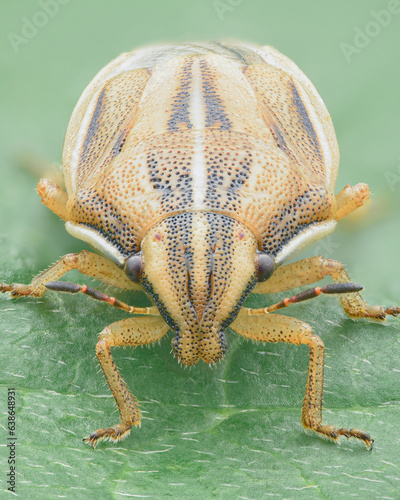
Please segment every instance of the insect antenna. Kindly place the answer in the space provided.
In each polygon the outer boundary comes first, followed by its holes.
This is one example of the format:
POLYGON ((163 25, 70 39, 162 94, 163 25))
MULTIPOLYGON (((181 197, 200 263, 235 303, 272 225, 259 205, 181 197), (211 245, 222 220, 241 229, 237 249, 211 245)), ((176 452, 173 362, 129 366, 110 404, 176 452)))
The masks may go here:
POLYGON ((58 281, 50 281, 45 285, 48 289, 53 291, 71 293, 75 294, 80 292, 92 298, 106 303, 116 308, 124 310, 133 314, 139 314, 148 315, 152 314, 152 308, 147 307, 145 308, 140 308, 129 305, 113 297, 111 297, 91 287, 70 282, 58 281))
POLYGON ((314 298, 322 294, 330 294, 353 293, 358 292, 364 288, 360 285, 355 283, 335 283, 333 284, 329 284, 322 287, 316 287, 304 291, 291 297, 284 299, 277 303, 265 308, 255 309, 249 309, 248 314, 254 315, 255 314, 264 314, 288 307, 290 305, 314 298))

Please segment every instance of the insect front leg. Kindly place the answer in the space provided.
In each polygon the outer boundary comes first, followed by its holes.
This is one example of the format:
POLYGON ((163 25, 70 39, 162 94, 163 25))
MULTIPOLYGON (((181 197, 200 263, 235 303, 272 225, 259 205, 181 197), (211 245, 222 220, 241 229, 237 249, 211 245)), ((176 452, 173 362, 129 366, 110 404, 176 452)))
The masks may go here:
POLYGON ((370 193, 368 185, 363 183, 360 183, 354 186, 348 185, 339 192, 336 196, 336 211, 334 215, 334 220, 339 220, 355 210, 361 206, 369 199, 370 193))
POLYGON ((141 417, 138 405, 120 374, 111 355, 111 348, 118 346, 135 346, 152 343, 161 338, 169 329, 168 325, 159 317, 132 317, 112 324, 104 329, 101 333, 96 348, 96 355, 118 407, 120 418, 120 422, 112 427, 98 429, 83 440, 94 448, 100 440, 108 440, 116 442, 128 436, 132 427, 140 425, 141 417))
MULTIPOLYGON (((254 290, 255 293, 265 294, 281 292, 316 282, 328 275, 332 277, 334 283, 351 283, 351 280, 342 263, 319 256, 315 256, 278 268, 269 280, 258 284, 254 290)), ((346 314, 353 318, 358 318, 365 317, 383 321, 387 315, 397 316, 400 312, 400 306, 394 306, 386 308, 382 306, 369 306, 364 300, 359 292, 354 292, 340 296, 340 302, 346 314)))
POLYGON ((69 220, 68 219, 68 215, 67 208, 68 197, 66 193, 56 184, 47 179, 41 179, 37 187, 37 190, 42 199, 43 204, 44 204, 57 215, 65 221, 69 220))
POLYGON ((338 428, 332 425, 323 425, 322 414, 322 406, 324 371, 324 345, 320 337, 314 334, 311 326, 297 319, 275 314, 270 314, 263 316, 248 316, 244 313, 239 315, 231 325, 232 329, 243 336, 254 340, 266 342, 285 342, 297 345, 305 344, 309 346, 310 354, 305 396, 303 401, 302 416, 302 422, 304 427, 316 432, 322 436, 337 441, 340 436, 351 437, 364 441, 368 449, 372 449, 373 441, 368 433, 357 429, 338 428))
POLYGON ((17 297, 30 295, 36 297, 40 297, 47 291, 46 283, 57 280, 66 273, 71 270, 75 269, 86 275, 104 282, 108 284, 119 288, 132 289, 142 289, 139 285, 130 280, 126 275, 124 271, 111 261, 103 256, 87 251, 81 251, 83 252, 67 254, 57 262, 35 277, 29 285, 23 284, 15 284, 11 285, 5 284, 0 284, 0 292, 10 292, 12 296, 17 297))

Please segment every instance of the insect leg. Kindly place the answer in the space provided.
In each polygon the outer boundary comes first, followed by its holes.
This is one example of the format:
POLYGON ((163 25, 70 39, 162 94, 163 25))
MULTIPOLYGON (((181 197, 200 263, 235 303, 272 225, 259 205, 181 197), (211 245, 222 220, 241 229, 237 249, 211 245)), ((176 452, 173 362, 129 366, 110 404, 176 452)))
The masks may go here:
POLYGON ((369 434, 357 429, 338 428, 332 425, 324 425, 322 421, 322 406, 324 371, 324 345, 322 340, 314 334, 311 326, 297 319, 275 314, 263 316, 251 316, 247 317, 243 315, 238 316, 231 326, 237 333, 254 340, 266 342, 285 342, 297 345, 305 344, 309 346, 310 354, 305 397, 303 401, 302 420, 304 427, 312 430, 337 442, 340 436, 351 437, 364 441, 368 449, 372 449, 373 441, 369 434))
MULTIPOLYGON (((351 280, 342 263, 319 256, 315 256, 278 268, 269 280, 258 284, 254 290, 255 293, 263 294, 280 292, 310 284, 321 280, 326 276, 331 276, 335 284, 342 284, 351 283, 351 280)), ((384 320, 387 315, 397 316, 400 312, 400 306, 394 306, 386 308, 382 306, 368 306, 358 291, 350 294, 346 294, 340 297, 340 302, 346 314, 354 318, 366 317, 378 320, 384 320)))
POLYGON ((86 251, 68 254, 63 257, 57 262, 35 277, 29 285, 21 284, 15 284, 11 285, 5 284, 0 284, 0 292, 10 292, 14 297, 31 295, 35 297, 40 297, 47 291, 46 283, 57 280, 67 272, 74 269, 78 270, 83 274, 99 280, 116 287, 127 289, 141 289, 140 285, 136 284, 127 277, 124 271, 108 259, 100 255, 86 251))
POLYGON ((363 183, 360 183, 354 186, 348 185, 340 191, 336 197, 336 202, 337 208, 334 217, 335 220, 339 220, 361 206, 369 199, 370 193, 368 185, 363 183))
POLYGON ((120 374, 111 355, 111 348, 118 346, 135 346, 149 344, 158 340, 168 331, 169 327, 160 317, 135 317, 116 322, 108 326, 101 332, 96 348, 96 355, 118 407, 120 418, 120 422, 112 427, 98 429, 82 440, 95 448, 99 441, 108 439, 116 442, 128 436, 132 427, 140 425, 141 417, 138 405, 120 374))
POLYGON ((69 220, 68 219, 67 204, 68 198, 67 194, 56 184, 47 179, 41 179, 37 187, 37 190, 42 199, 43 204, 44 204, 57 215, 65 221, 69 220))

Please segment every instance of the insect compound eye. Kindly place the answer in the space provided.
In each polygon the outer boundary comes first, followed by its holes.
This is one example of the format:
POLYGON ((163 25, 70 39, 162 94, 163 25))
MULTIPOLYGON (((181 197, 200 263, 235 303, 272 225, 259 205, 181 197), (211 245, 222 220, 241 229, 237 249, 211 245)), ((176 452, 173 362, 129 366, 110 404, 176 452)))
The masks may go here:
POLYGON ((140 283, 141 278, 143 269, 143 256, 141 252, 128 258, 125 264, 124 270, 128 278, 132 281, 136 283, 140 283))
POLYGON ((260 252, 256 254, 255 264, 256 270, 256 274, 258 282, 263 282, 270 278, 274 271, 275 264, 274 263, 274 259, 269 255, 265 253, 260 252))

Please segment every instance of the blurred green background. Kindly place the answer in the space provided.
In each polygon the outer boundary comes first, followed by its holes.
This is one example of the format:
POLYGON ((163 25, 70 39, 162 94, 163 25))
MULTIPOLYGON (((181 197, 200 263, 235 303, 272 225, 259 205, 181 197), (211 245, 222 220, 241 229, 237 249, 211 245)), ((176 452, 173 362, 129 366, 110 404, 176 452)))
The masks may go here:
MULTIPOLYGON (((361 443, 344 441, 340 447, 304 433, 299 420, 309 354, 306 347, 249 343, 229 332, 227 358, 211 369, 202 363, 190 369, 181 368, 170 353, 170 336, 151 349, 114 350, 115 358, 130 388, 142 403, 143 425, 120 445, 102 444, 94 451, 84 446, 80 439, 101 425, 113 424, 118 415, 94 355, 97 336, 104 326, 125 316, 85 297, 49 294, 39 301, 0 299, 1 429, 5 429, 7 387, 17 388, 17 492, 22 498, 117 499, 122 497, 195 499, 256 498, 314 499, 359 498, 399 498, 400 461, 399 457, 400 325, 394 318, 384 325, 346 319, 335 298, 324 297, 292 308, 290 314, 309 322, 327 345, 325 396, 325 422, 368 430, 376 440, 374 452, 367 453, 361 443)), ((60 161, 64 134, 71 112, 83 89, 99 69, 123 51, 155 42, 212 39, 235 39, 273 45, 296 62, 315 84, 333 118, 341 151, 338 191, 348 183, 367 182, 374 196, 363 215, 343 220, 334 234, 304 251, 302 257, 320 253, 345 263, 354 281, 364 284, 367 302, 389 305, 400 303, 399 233, 400 199, 400 1, 317 1, 233 0, 181 1, 21 0, 0 4, 0 282, 29 282, 31 277, 68 252, 82 250, 85 245, 69 236, 58 218, 43 206, 35 191, 36 179, 16 165, 21 152, 31 152, 49 160, 60 161)), ((1 490, 7 489, 7 433, 1 430, 1 490)), ((254 306, 266 305, 279 297, 256 297, 248 302, 254 306)), ((147 299, 121 294, 127 300, 142 303, 147 299)), ((77 274, 70 279, 85 280, 77 274)))

